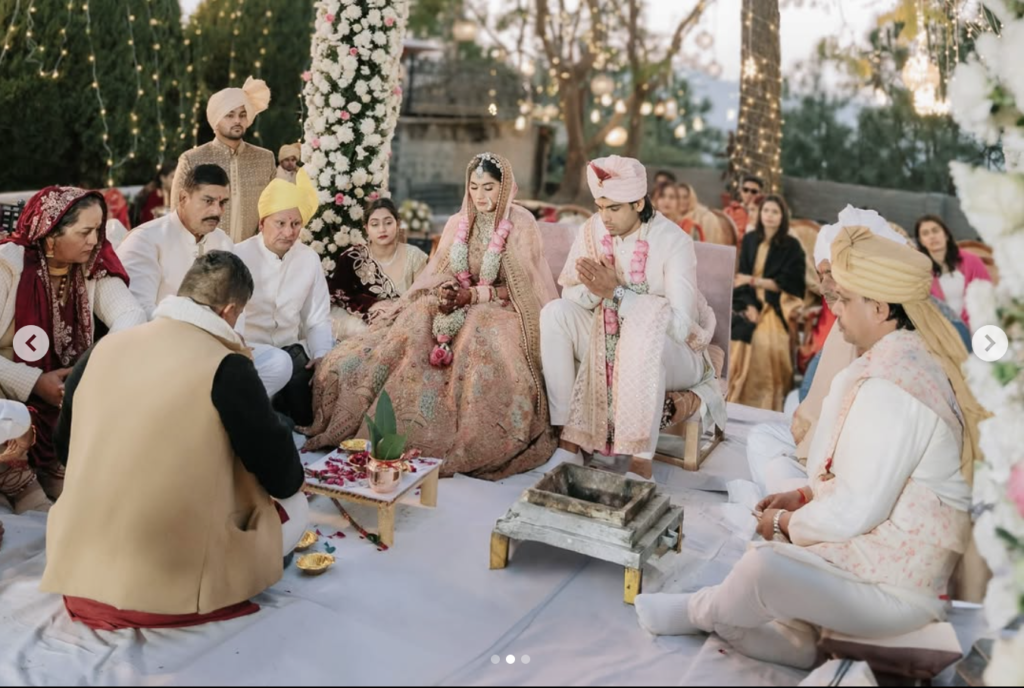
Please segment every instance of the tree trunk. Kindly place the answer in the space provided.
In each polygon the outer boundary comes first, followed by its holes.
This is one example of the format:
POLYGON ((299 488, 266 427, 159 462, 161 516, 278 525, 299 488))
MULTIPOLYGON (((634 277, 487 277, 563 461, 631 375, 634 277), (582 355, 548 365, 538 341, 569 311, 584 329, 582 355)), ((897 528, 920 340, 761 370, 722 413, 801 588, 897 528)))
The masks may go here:
POLYGON ((587 145, 584 121, 583 95, 580 90, 587 87, 565 80, 560 86, 560 97, 568 141, 566 162, 562 181, 558 191, 553 200, 563 203, 576 203, 582 190, 584 170, 588 160, 587 145))
MULTIPOLYGON (((640 84, 635 84, 633 91, 633 99, 629 113, 628 138, 625 153, 626 157, 639 158, 643 135, 644 121, 644 117, 641 113, 641 109, 646 100, 646 92, 640 84)), ((635 79, 640 75, 636 72, 634 78, 635 79)))
MULTIPOLYGON (((778 0, 743 0, 742 13, 742 63, 739 122, 732 161, 737 177, 745 173, 755 174, 765 179, 767 193, 779 192, 781 184, 781 171, 780 158, 782 131, 781 108, 781 73, 779 28, 780 16, 778 0)), ((734 189, 739 178, 731 179, 734 189)))

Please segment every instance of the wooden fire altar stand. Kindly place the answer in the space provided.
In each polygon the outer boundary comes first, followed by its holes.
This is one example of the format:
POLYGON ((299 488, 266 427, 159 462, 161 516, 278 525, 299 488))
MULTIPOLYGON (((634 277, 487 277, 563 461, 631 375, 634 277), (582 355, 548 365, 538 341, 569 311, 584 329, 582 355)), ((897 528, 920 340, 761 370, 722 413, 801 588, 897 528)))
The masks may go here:
POLYGON ((491 536, 490 569, 502 569, 508 565, 510 539, 539 542, 624 566, 624 601, 630 605, 641 591, 644 564, 664 545, 681 552, 682 542, 683 508, 672 504, 669 496, 660 492, 654 483, 630 480, 621 475, 575 465, 563 464, 547 474, 533 487, 526 490, 520 498, 496 524, 491 536))

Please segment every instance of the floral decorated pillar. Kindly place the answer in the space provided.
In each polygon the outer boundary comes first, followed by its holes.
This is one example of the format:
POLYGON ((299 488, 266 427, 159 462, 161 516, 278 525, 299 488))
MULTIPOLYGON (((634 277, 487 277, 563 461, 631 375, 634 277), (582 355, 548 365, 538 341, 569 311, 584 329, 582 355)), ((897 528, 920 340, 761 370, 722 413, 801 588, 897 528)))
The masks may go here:
POLYGON ((317 0, 311 69, 302 76, 306 82, 303 92, 307 110, 301 156, 306 170, 319 189, 320 209, 302 236, 321 257, 324 272, 330 277, 335 267, 334 257, 351 244, 365 242, 361 229, 364 203, 387 194, 391 144, 400 109, 402 93, 400 84, 401 60, 410 0, 317 0))
MULTIPOLYGON (((1006 172, 990 171, 955 162, 951 166, 964 214, 992 250, 1000 278, 998 286, 978 279, 967 288, 966 301, 972 329, 993 325, 1005 330, 1009 343, 1008 352, 998 361, 987 363, 972 355, 964 366, 968 382, 979 402, 993 415, 980 424, 980 446, 985 458, 975 469, 974 492, 976 520, 974 540, 993 573, 985 599, 986 616, 993 632, 1010 626, 1024 611, 1024 154, 1024 73, 1020 68, 1020 58, 1024 53, 1024 2, 986 2, 1002 24, 1001 38, 990 32, 977 37, 975 54, 957 68, 949 88, 952 114, 962 128, 992 146, 1001 141, 1006 155, 1006 172)), ((1024 685, 1024 631, 1015 631, 997 645, 984 679, 987 685, 1024 685)))

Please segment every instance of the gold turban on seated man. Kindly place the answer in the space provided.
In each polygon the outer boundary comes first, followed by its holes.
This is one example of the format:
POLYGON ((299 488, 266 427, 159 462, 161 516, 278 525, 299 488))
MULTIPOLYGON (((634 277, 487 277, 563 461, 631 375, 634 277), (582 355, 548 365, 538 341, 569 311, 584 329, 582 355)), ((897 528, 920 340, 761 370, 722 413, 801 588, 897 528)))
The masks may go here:
POLYGON ((969 482, 973 474, 973 464, 982 458, 978 443, 978 424, 988 416, 967 386, 961 368, 969 355, 959 335, 931 300, 930 293, 933 278, 931 259, 912 248, 875 235, 864 226, 843 227, 831 246, 832 277, 840 287, 874 301, 902 305, 928 350, 942 366, 950 382, 965 421, 962 461, 962 469, 969 482))
POLYGON ((308 175, 304 169, 299 169, 296 174, 296 182, 292 183, 282 179, 274 179, 266 187, 259 198, 258 205, 259 216, 261 220, 275 213, 295 208, 299 210, 302 218, 303 226, 307 225, 316 213, 319 205, 317 191, 308 175))
POLYGON ((297 160, 301 159, 301 148, 296 144, 285 144, 279 149, 278 158, 279 162, 287 158, 292 157, 296 158, 297 160))

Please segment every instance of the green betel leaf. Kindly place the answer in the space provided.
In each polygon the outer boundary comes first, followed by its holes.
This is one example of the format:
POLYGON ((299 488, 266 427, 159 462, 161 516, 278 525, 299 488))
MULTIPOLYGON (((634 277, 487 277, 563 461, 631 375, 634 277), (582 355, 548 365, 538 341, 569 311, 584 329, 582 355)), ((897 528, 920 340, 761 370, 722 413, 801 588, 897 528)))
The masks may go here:
POLYGON ((393 435, 397 434, 397 425, 393 405, 389 395, 385 390, 382 390, 378 399, 375 417, 375 422, 383 435, 393 435))
POLYGON ((374 421, 366 415, 364 415, 370 435, 371 451, 375 451, 380 443, 382 438, 382 434, 374 421))
POLYGON ((405 436, 390 434, 383 437, 374 454, 375 459, 383 461, 392 461, 400 459, 404 451, 406 440, 405 436))

